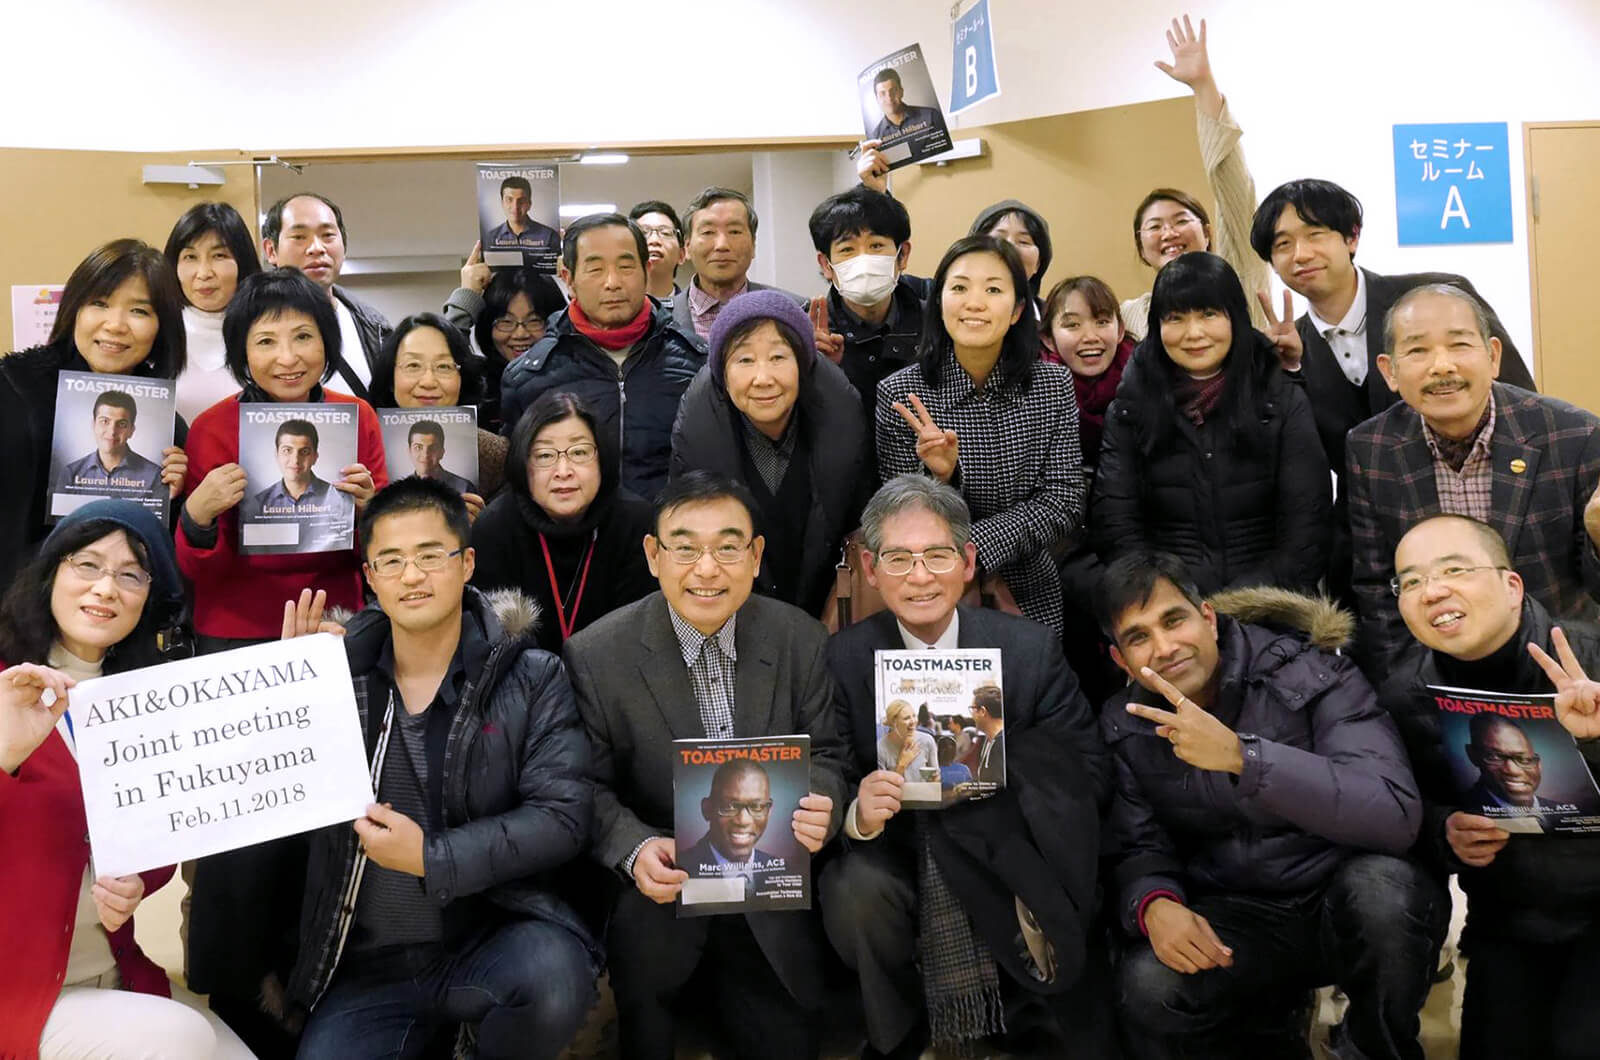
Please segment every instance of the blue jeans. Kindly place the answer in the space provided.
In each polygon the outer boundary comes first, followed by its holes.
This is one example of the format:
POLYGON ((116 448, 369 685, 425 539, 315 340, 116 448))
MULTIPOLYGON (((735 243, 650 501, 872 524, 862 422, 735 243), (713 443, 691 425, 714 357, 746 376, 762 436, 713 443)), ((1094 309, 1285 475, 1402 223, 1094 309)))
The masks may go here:
POLYGON ((444 952, 384 979, 338 975, 308 1020, 298 1055, 305 1060, 415 1059, 442 1025, 461 1023, 475 1025, 478 1058, 555 1058, 577 1034, 595 1000, 597 971, 586 945, 567 929, 541 920, 522 920, 500 926, 454 952, 444 952))

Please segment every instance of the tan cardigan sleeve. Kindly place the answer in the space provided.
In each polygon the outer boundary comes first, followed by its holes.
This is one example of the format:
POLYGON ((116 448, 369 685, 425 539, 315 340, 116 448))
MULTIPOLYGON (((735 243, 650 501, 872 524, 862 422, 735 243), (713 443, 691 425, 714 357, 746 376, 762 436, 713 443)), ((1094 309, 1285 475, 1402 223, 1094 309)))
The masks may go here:
POLYGON ((1196 108, 1198 144, 1208 178, 1216 212, 1213 221, 1213 250, 1229 262, 1238 274, 1244 289, 1252 321, 1259 328, 1265 328, 1266 322, 1256 296, 1258 290, 1270 290, 1269 266, 1256 255, 1249 242, 1249 235, 1257 200, 1253 178, 1246 163, 1240 144, 1242 133, 1224 100, 1222 113, 1215 119, 1196 108))

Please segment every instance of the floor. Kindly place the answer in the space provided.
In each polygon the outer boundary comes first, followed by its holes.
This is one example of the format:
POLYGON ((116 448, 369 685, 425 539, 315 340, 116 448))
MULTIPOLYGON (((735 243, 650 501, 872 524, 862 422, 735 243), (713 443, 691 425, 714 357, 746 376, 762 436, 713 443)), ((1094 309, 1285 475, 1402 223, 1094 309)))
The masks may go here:
MULTIPOLYGON (((175 876, 172 883, 142 903, 136 919, 136 934, 141 947, 153 959, 181 979, 182 951, 179 939, 180 902, 185 889, 181 880, 175 876)), ((1434 988, 1422 1013, 1422 1040, 1427 1060, 1451 1060, 1456 1056, 1464 978, 1462 962, 1456 961, 1454 975, 1434 988)), ((615 1055, 615 1029, 602 1007, 567 1055, 574 1060, 608 1060, 615 1055)), ((1328 1027, 1337 1021, 1342 1005, 1328 990, 1323 992, 1322 1005, 1313 1039, 1321 1056, 1329 1055, 1323 1047, 1328 1027)), ((1465 898, 1452 882, 1454 912, 1448 948, 1452 951, 1465 914, 1465 898)), ((857 1055, 848 1042, 828 1044, 823 1060, 847 1060, 857 1055)), ((712 1060, 711 1053, 691 1048, 679 1048, 678 1060, 712 1060)), ((931 1050, 924 1054, 923 1060, 956 1060, 955 1056, 931 1050)), ((1005 1060, 1004 1054, 978 1054, 988 1060, 1005 1060)))

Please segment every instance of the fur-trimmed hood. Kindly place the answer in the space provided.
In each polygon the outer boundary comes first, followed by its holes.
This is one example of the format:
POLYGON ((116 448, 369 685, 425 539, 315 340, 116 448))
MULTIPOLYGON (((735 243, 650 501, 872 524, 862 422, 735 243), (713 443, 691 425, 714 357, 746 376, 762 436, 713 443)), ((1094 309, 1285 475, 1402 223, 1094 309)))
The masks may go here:
POLYGON ((1213 594, 1208 600, 1217 611, 1244 623, 1304 633, 1314 647, 1331 652, 1348 648, 1354 636, 1355 620, 1352 615, 1326 596, 1312 596, 1277 587, 1259 586, 1226 590, 1213 594))

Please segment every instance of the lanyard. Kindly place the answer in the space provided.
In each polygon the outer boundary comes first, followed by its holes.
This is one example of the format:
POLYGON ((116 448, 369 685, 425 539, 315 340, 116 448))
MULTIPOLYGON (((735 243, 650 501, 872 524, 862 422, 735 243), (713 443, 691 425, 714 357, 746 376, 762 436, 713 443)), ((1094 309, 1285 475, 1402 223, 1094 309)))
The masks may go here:
POLYGON ((597 529, 591 534, 591 541, 585 554, 576 584, 576 593, 572 603, 570 619, 563 603, 563 596, 555 573, 551 556, 545 536, 540 532, 539 537, 552 592, 552 597, 557 614, 558 626, 564 643, 574 632, 578 612, 584 592, 598 533, 597 529))

